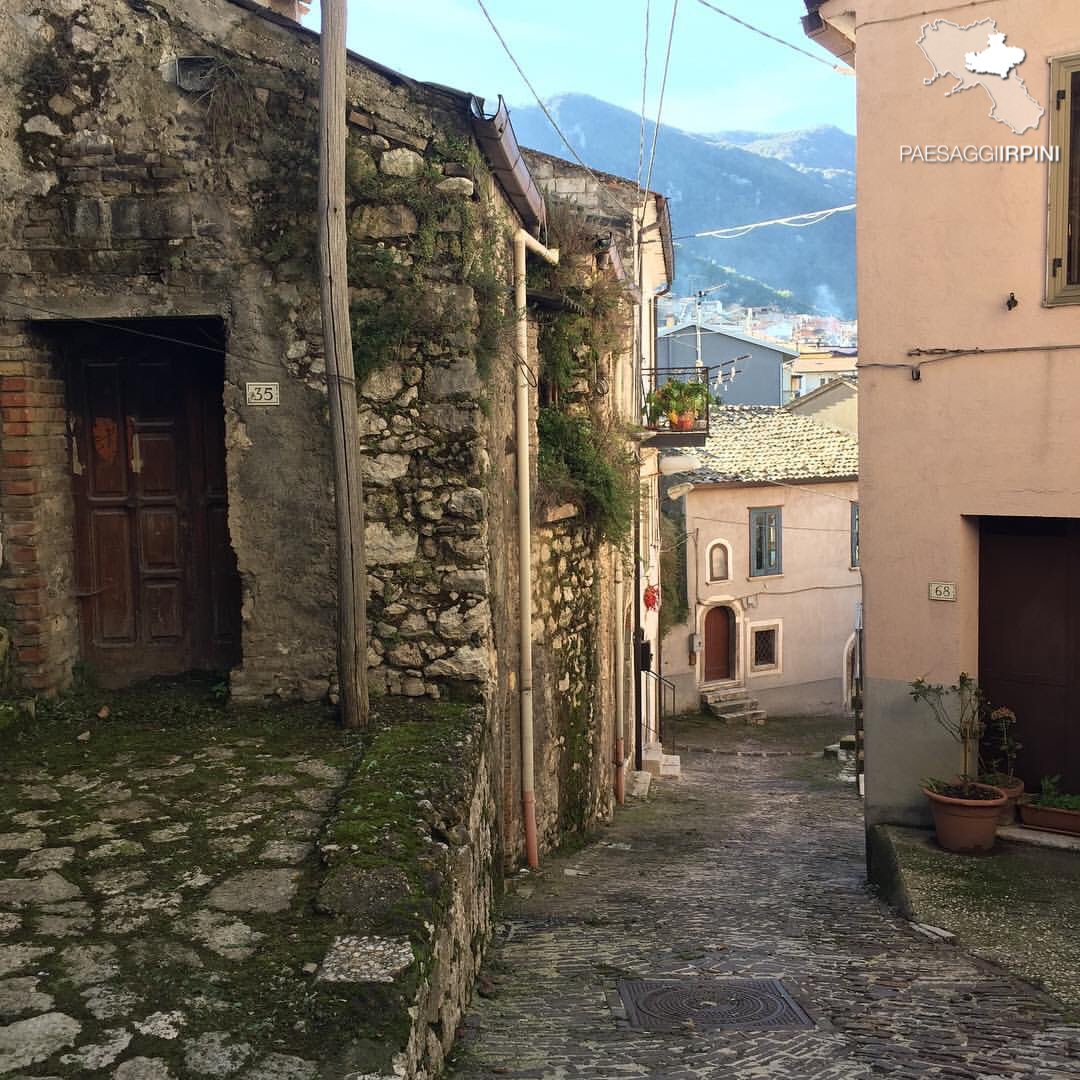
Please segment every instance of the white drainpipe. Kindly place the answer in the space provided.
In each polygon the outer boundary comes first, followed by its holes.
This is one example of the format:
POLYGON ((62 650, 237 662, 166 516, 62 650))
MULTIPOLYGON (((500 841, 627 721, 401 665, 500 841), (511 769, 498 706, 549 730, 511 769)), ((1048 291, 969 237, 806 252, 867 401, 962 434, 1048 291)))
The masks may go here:
POLYGON ((518 515, 519 519, 520 705, 523 809, 527 862, 533 869, 539 866, 535 807, 533 717, 531 522, 529 385, 527 378, 528 340, 526 281, 526 248, 553 264, 558 264, 559 249, 548 249, 523 229, 517 229, 513 241, 516 327, 516 401, 518 515))
POLYGON ((616 677, 615 695, 615 796, 617 804, 622 805, 625 801, 625 683, 624 610, 624 583, 622 557, 622 552, 616 548, 614 553, 615 563, 615 658, 614 665, 616 677))

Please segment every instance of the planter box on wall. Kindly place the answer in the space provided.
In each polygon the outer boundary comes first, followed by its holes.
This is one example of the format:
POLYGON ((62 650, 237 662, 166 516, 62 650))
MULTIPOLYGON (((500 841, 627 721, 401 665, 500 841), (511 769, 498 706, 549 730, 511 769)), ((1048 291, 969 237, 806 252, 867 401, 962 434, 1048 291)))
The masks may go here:
POLYGON ((1019 806, 1022 824, 1027 827, 1040 829, 1080 836, 1080 811, 1058 808, 1040 806, 1020 801, 1019 806))

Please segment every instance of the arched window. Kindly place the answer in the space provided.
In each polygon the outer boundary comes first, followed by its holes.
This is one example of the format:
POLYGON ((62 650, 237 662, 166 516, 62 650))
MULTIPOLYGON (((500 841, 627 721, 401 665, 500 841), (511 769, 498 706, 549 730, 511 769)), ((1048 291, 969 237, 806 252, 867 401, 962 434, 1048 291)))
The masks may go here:
POLYGON ((707 581, 712 582, 728 581, 730 577, 730 551, 725 541, 716 541, 709 548, 707 552, 707 581))

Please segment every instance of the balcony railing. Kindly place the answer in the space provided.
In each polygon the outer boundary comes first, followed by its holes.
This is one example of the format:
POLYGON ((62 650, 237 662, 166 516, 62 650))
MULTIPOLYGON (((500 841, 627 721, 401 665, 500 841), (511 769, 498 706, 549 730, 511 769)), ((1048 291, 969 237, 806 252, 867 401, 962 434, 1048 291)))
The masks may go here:
POLYGON ((703 367, 685 367, 681 368, 648 368, 642 370, 641 403, 641 417, 645 435, 644 444, 663 447, 703 446, 709 434, 711 400, 710 387, 710 369, 703 367))

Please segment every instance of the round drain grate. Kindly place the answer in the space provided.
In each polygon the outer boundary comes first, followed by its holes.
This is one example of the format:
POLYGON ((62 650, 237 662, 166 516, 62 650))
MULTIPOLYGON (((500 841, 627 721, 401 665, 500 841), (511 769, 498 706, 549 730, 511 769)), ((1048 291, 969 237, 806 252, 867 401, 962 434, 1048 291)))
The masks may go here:
POLYGON ((633 1026, 656 1031, 671 1031, 689 1025, 702 1029, 759 1029, 812 1026, 812 1022, 778 979, 719 979, 715 980, 636 980, 620 982, 619 990, 633 1026))

